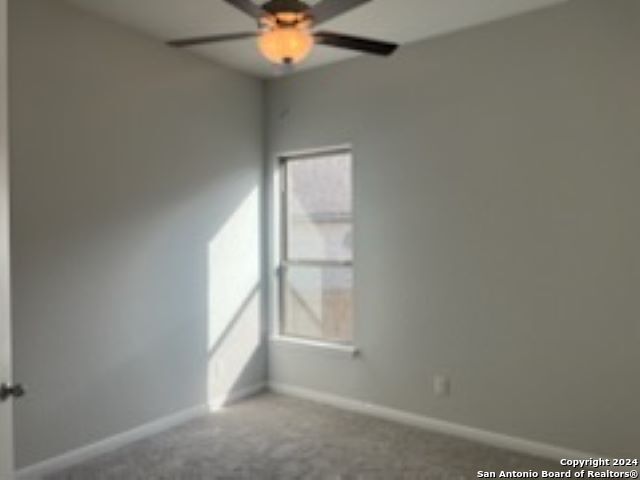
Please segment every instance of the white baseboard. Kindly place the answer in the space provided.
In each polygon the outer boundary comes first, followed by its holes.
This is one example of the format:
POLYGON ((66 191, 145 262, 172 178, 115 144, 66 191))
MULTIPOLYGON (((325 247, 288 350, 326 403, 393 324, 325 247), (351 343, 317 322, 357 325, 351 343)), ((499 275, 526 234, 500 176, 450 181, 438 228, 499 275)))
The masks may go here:
POLYGON ((208 407, 203 405, 194 407, 143 425, 130 430, 99 441, 27 467, 18 471, 16 475, 16 480, 39 480, 42 476, 88 460, 92 458, 161 432, 208 413, 208 407))
POLYGON ((485 444, 492 446, 534 456, 558 461, 564 459, 609 458, 604 455, 595 455, 566 448, 489 431, 450 422, 374 404, 291 385, 270 382, 269 387, 273 392, 314 401, 342 409, 404 424, 485 444))
POLYGON ((43 476, 89 460, 98 456, 180 425, 211 412, 214 407, 219 408, 256 394, 265 389, 267 385, 263 383, 236 390, 228 394, 213 400, 212 405, 204 405, 193 407, 124 432, 52 458, 24 468, 15 473, 16 480, 40 480, 43 476))
POLYGON ((267 389, 267 385, 266 381, 261 383, 242 388, 237 389, 227 394, 216 397, 208 403, 210 411, 214 411, 219 408, 232 404, 241 400, 255 395, 267 389))
POLYGON ((342 409, 466 439, 496 447, 557 461, 564 458, 569 459, 605 458, 608 456, 590 454, 566 448, 489 431, 432 418, 417 414, 296 386, 275 383, 261 384, 240 389, 216 399, 209 405, 197 406, 141 426, 136 428, 22 469, 16 473, 16 480, 40 480, 43 476, 82 462, 171 428, 208 413, 214 408, 225 406, 256 394, 267 388, 275 392, 314 401, 342 409))

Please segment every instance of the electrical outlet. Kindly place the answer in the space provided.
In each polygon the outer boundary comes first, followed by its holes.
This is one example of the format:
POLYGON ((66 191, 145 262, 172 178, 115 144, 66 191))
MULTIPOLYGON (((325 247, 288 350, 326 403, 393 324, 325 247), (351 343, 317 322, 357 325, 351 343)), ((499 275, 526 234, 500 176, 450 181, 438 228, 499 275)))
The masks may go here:
POLYGON ((449 396, 451 391, 451 384, 450 380, 447 376, 441 375, 436 375, 433 380, 433 387, 435 395, 441 397, 449 396))

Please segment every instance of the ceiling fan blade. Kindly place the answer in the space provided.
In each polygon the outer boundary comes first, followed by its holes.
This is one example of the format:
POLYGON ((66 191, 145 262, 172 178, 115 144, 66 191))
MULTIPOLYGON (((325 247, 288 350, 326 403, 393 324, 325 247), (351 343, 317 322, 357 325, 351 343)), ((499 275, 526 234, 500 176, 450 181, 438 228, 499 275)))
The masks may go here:
POLYGON ((256 19, 260 19, 265 13, 263 9, 251 0, 224 0, 225 2, 238 9, 242 11, 248 15, 256 19))
POLYGON ((313 19, 314 25, 318 25, 355 8, 363 4, 370 2, 372 0, 322 0, 310 9, 309 14, 313 19))
POLYGON ((242 32, 240 33, 224 34, 193 37, 181 39, 176 39, 168 41, 167 44, 174 47, 185 47, 213 43, 250 38, 256 37, 258 34, 255 32, 242 32))
POLYGON ((353 50, 375 55, 388 56, 395 52, 399 45, 393 43, 348 35, 324 31, 313 33, 317 44, 353 50))

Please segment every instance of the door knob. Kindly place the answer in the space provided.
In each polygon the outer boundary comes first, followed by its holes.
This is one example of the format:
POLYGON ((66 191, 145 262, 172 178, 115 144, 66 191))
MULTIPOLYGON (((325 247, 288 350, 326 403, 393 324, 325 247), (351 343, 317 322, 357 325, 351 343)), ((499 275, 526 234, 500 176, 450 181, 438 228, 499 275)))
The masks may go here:
POLYGON ((3 382, 0 386, 0 402, 3 402, 9 399, 10 397, 19 398, 24 396, 26 392, 22 385, 18 384, 10 385, 3 382))

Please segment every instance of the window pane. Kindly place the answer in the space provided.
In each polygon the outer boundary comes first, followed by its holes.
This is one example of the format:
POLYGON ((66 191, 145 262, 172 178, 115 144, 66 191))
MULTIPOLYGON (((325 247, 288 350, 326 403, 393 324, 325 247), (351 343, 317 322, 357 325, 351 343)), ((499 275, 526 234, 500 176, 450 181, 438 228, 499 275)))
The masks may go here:
POLYGON ((353 281, 351 268, 333 267, 293 266, 286 269, 284 275, 284 308, 283 331, 285 335, 329 341, 347 342, 353 339, 352 324, 353 309, 351 292, 353 281))
POLYGON ((340 261, 352 259, 352 207, 351 162, 350 154, 342 153, 310 159, 291 160, 287 162, 287 258, 294 260, 336 260, 340 261))

